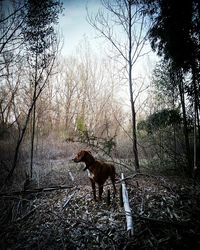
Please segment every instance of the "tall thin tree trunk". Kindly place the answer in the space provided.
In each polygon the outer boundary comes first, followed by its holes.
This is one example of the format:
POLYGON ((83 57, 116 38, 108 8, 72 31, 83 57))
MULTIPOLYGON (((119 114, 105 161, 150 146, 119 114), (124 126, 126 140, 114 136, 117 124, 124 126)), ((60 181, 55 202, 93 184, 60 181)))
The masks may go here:
POLYGON ((193 103, 194 107, 193 111, 194 113, 194 133, 193 140, 194 138, 193 144, 194 148, 193 153, 193 174, 194 180, 196 176, 197 164, 197 133, 198 119, 197 121, 198 113, 198 98, 196 82, 196 72, 195 61, 192 66, 192 73, 193 77, 192 77, 194 92, 194 99, 193 103))
POLYGON ((191 169, 192 171, 192 163, 190 149, 189 138, 188 125, 186 111, 185 104, 184 89, 183 84, 182 73, 179 73, 178 78, 179 94, 180 94, 182 110, 183 114, 183 118, 184 134, 185 139, 186 155, 188 168, 187 171, 190 174, 192 174, 191 169))
MULTIPOLYGON (((35 131, 35 125, 36 121, 35 123, 36 115, 36 104, 35 102, 33 109, 33 115, 32 124, 32 128, 31 143, 31 157, 30 168, 31 180, 33 176, 33 163, 34 151, 34 147, 35 131)), ((34 98, 35 100, 35 95, 34 98)))
POLYGON ((37 80, 38 76, 38 54, 36 51, 35 58, 35 68, 34 85, 34 89, 33 100, 35 100, 33 108, 33 113, 32 126, 31 143, 31 153, 30 170, 31 178, 32 180, 33 172, 33 163, 34 151, 34 147, 35 131, 35 126, 36 110, 36 96, 37 90, 38 78, 37 80))
POLYGON ((5 180, 6 183, 12 176, 15 169, 17 165, 19 153, 19 150, 25 134, 30 118, 33 108, 35 104, 35 103, 40 95, 45 85, 46 82, 46 80, 40 88, 37 94, 36 92, 32 95, 35 96, 35 99, 33 99, 27 115, 26 120, 20 135, 19 136, 15 150, 15 152, 12 167, 8 175, 5 180))
MULTIPOLYGON (((174 124, 173 127, 173 137, 174 153, 174 167, 176 170, 177 166, 177 140, 176 131, 177 127, 176 129, 176 124, 174 124)), ((176 87, 174 86, 176 86, 176 82, 174 78, 174 72, 171 74, 170 72, 170 77, 173 87, 173 110, 177 109, 176 108, 175 101, 175 91, 174 91, 176 87)))
POLYGON ((129 56, 128 60, 129 68, 129 82, 130 100, 131 104, 132 120, 132 134, 133 146, 133 150, 135 161, 135 171, 139 172, 140 169, 139 164, 138 154, 137 143, 136 124, 136 118, 135 105, 133 97, 133 92, 132 83, 133 85, 132 78, 132 20, 131 5, 131 1, 128 2, 129 14, 129 52, 129 56))
POLYGON ((33 102, 28 112, 24 126, 19 136, 15 150, 15 151, 12 167, 8 175, 5 180, 6 183, 12 176, 15 169, 17 165, 19 153, 19 150, 23 139, 29 122, 31 114, 35 100, 33 100, 33 102))

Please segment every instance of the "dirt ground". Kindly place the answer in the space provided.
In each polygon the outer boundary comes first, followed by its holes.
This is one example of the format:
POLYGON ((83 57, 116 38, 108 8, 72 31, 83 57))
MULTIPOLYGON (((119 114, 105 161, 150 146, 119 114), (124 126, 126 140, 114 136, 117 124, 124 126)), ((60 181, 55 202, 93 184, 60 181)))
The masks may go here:
MULTIPOLYGON (((134 231, 132 236, 127 232, 126 225, 126 218, 124 209, 121 205, 119 192, 120 188, 120 179, 117 183, 118 194, 116 198, 112 198, 112 188, 109 181, 106 184, 103 195, 103 200, 98 202, 93 202, 92 192, 88 178, 85 172, 81 171, 83 166, 68 163, 68 170, 66 171, 66 161, 54 161, 48 164, 51 171, 48 171, 39 178, 39 172, 37 182, 31 184, 25 192, 5 192, 0 194, 0 249, 200 249, 200 189, 199 185, 193 186, 192 180, 187 180, 176 177, 166 177, 145 175, 143 174, 138 175, 126 173, 126 184, 128 191, 130 206, 132 211, 133 225, 134 231), (108 204, 107 197, 108 189, 111 191, 111 197, 110 204, 108 204)), ((37 166, 38 170, 42 171, 41 164, 37 166)))

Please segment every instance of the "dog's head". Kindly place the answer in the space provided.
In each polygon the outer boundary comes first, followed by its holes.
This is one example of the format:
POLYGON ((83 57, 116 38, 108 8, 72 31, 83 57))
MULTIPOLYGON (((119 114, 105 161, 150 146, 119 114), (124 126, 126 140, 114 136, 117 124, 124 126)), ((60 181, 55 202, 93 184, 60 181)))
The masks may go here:
POLYGON ((76 156, 73 160, 75 160, 73 161, 77 163, 80 162, 85 162, 86 159, 88 154, 90 154, 90 152, 83 150, 81 150, 76 156))
POLYGON ((73 161, 77 163, 80 162, 84 162, 86 163, 86 167, 83 169, 86 170, 88 165, 88 164, 92 163, 94 160, 93 156, 92 156, 90 151, 82 150, 81 150, 73 160, 73 161))

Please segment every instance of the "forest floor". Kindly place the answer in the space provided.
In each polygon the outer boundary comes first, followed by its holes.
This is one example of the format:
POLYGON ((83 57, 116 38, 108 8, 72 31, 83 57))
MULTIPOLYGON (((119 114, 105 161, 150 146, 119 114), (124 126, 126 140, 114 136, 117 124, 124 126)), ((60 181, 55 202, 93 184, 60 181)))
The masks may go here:
MULTIPOLYGON (((80 165, 69 164, 68 170, 66 172, 66 162, 62 161, 54 161, 49 164, 51 171, 38 180, 37 185, 33 183, 26 192, 18 192, 0 193, 0 249, 193 249, 191 250, 200 249, 200 185, 193 186, 193 181, 179 177, 171 177, 155 176, 144 174, 135 175, 126 173, 126 185, 128 190, 129 200, 132 212, 134 231, 132 236, 128 235, 126 228, 126 217, 124 212, 124 208, 120 206, 120 200, 119 196, 120 182, 117 183, 118 194, 114 199, 112 196, 112 188, 108 182, 104 189, 103 198, 102 202, 93 202, 92 192, 88 178, 80 165), (111 192, 111 201, 109 205, 107 202, 107 191, 109 188, 111 192)), ((41 169, 40 165, 37 169, 41 169)))

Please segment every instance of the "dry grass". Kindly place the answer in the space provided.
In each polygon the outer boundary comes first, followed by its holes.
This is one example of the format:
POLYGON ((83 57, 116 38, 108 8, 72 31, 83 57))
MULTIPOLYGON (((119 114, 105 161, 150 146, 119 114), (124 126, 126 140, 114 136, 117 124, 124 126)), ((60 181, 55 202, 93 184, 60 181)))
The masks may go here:
MULTIPOLYGON (((80 175, 75 176, 75 181, 71 182, 73 188, 63 190, 30 194, 22 196, 1 196, 0 220, 1 224, 0 235, 0 244, 2 249, 117 249, 182 249, 199 249, 200 245, 200 227, 199 206, 200 188, 196 186, 195 193, 190 182, 178 179, 174 180, 170 180, 162 177, 136 176, 129 179, 127 183, 134 224, 134 236, 129 239, 126 229, 125 215, 122 207, 120 207, 119 196, 111 200, 111 205, 106 205, 106 191, 103 193, 103 202, 93 202, 91 188, 88 184, 79 182, 83 177, 82 172, 80 178, 80 175), (63 210, 63 205, 68 202, 63 210)), ((51 176, 46 176, 46 179, 50 180, 51 176)))

